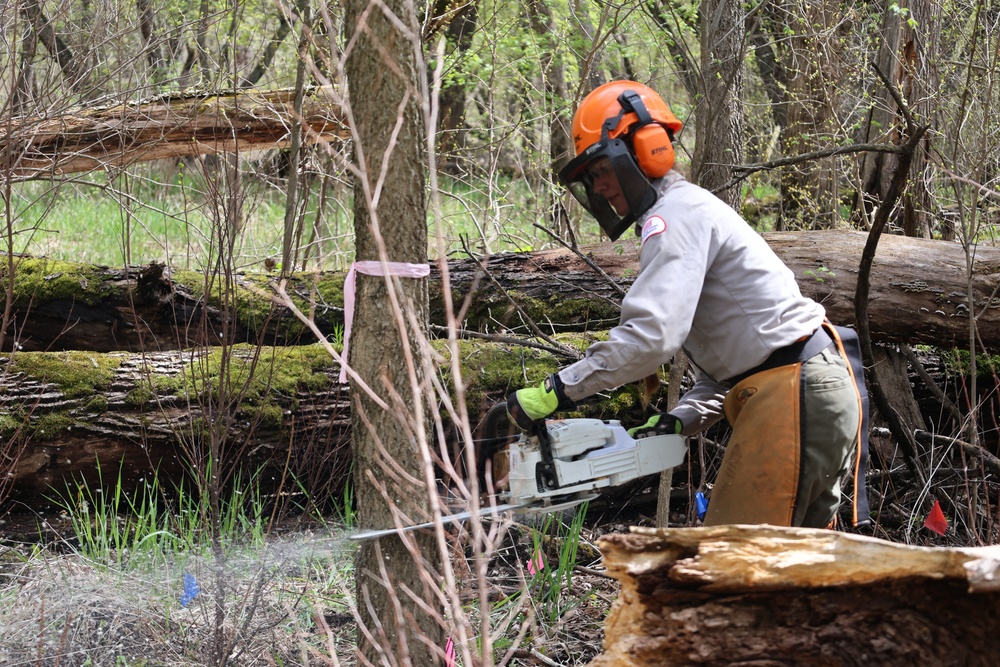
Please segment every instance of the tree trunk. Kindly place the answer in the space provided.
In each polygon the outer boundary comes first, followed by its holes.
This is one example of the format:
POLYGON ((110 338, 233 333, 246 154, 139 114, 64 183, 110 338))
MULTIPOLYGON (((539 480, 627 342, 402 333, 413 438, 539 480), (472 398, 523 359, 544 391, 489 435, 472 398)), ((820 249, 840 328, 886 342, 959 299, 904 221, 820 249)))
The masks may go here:
MULTIPOLYGON (((1 176, 14 180, 25 180, 114 167, 122 167, 138 162, 166 158, 287 147, 290 142, 289 125, 297 117, 293 110, 295 89, 220 95, 204 94, 171 96, 144 102, 81 109, 52 118, 22 117, 0 128, 0 155, 11 155, 10 166, 1 176)), ((303 107, 302 120, 307 143, 326 142, 348 136, 338 109, 332 102, 334 92, 324 88, 310 89, 303 107)))
POLYGON ((732 0, 711 0, 699 4, 701 35, 701 66, 696 111, 696 147, 692 165, 694 182, 715 193, 738 212, 741 207, 741 187, 715 192, 733 177, 732 165, 742 164, 744 154, 743 109, 742 104, 744 69, 745 31, 742 27, 743 4, 732 0))
POLYGON ((828 531, 757 526, 723 526, 710 528, 634 529, 631 535, 609 535, 599 542, 609 573, 621 582, 621 591, 606 622, 604 651, 589 667, 669 667, 692 665, 776 667, 780 665, 816 666, 895 665, 987 666, 994 664, 1000 645, 1000 594, 996 581, 1000 570, 997 548, 939 549, 905 546, 871 538, 828 531))
MULTIPOLYGON (((421 40, 413 5, 402 0, 389 0, 377 7, 363 0, 345 2, 344 43, 355 42, 345 62, 356 135, 354 149, 358 171, 354 185, 355 262, 427 264, 425 128, 422 107, 426 90, 414 50, 421 40)), ((352 412, 354 478, 360 528, 383 529, 395 526, 394 511, 408 516, 427 516, 430 503, 418 442, 427 434, 419 430, 431 421, 424 397, 420 394, 423 378, 419 341, 428 334, 428 291, 426 279, 378 277, 358 271, 353 331, 348 362, 357 375, 351 378, 354 401, 352 412), (363 381, 391 408, 379 407, 374 397, 358 386, 363 381)), ((443 640, 440 605, 435 589, 436 536, 424 530, 403 540, 398 535, 360 544, 355 559, 358 623, 367 631, 358 633, 358 653, 368 664, 437 665, 443 640)))
MULTIPOLYGON (((213 397, 205 391, 220 385, 223 363, 220 348, 207 350, 140 353, 20 352, 0 361, 0 495, 0 518, 4 512, 5 491, 27 506, 39 510, 76 481, 111 492, 121 469, 124 490, 134 489, 136 481, 160 475, 167 488, 189 472, 194 450, 205 430, 213 397)), ((235 402, 228 439, 240 460, 239 472, 249 477, 265 465, 264 479, 282 480, 285 466, 317 506, 341 502, 350 464, 351 404, 347 385, 337 384, 340 368, 320 345, 275 348, 235 345, 226 365, 235 402)), ((539 381, 557 369, 562 361, 546 351, 487 341, 462 341, 458 350, 471 426, 477 429, 488 409, 524 384, 524 377, 539 381)), ((619 418, 631 424, 645 421, 637 389, 627 385, 580 404, 583 416, 606 419, 619 418)), ((450 386, 450 350, 443 340, 434 343, 444 385, 450 386)), ((448 435, 448 451, 454 451, 454 465, 462 471, 460 438, 448 435)), ((665 390, 653 397, 653 405, 664 405, 665 390)))
MULTIPOLYGON (((4 460, 0 475, 12 473, 11 498, 37 509, 75 483, 111 491, 120 475, 123 489, 133 489, 139 481, 160 475, 160 482, 179 481, 191 470, 193 447, 205 435, 209 399, 197 387, 217 385, 221 364, 218 352, 190 351, 138 354, 20 353, 6 360, 0 382, 0 402, 5 416, 0 422, 0 438, 17 453, 12 470, 4 460)), ((324 351, 239 347, 228 363, 242 381, 234 388, 242 403, 226 437, 241 453, 241 473, 251 475, 264 465, 278 477, 285 461, 305 489, 316 483, 317 499, 325 493, 339 498, 350 466, 350 419, 347 389, 335 383, 339 369, 324 351)))
MULTIPOLYGON (((17 343, 24 350, 165 350, 217 343, 224 324, 223 312, 213 297, 205 301, 202 276, 191 273, 171 274, 159 266, 112 269, 17 257, 15 314, 17 343), (191 326, 208 317, 210 328, 191 326)), ((618 322, 621 289, 630 286, 638 267, 638 243, 629 241, 581 247, 581 251, 613 278, 616 287, 569 250, 555 249, 523 254, 505 252, 480 261, 454 260, 448 262, 453 296, 458 304, 471 296, 465 329, 496 331, 499 324, 515 331, 526 331, 510 299, 550 331, 606 330, 618 322), (484 278, 483 266, 495 280, 484 278), (508 290, 509 298, 496 285, 508 290)), ((874 268, 869 309, 873 340, 884 343, 924 343, 948 348, 968 341, 968 293, 963 250, 959 244, 886 235, 880 242, 874 268)), ((856 266, 867 235, 847 230, 764 234, 765 239, 796 276, 803 293, 821 302, 835 324, 853 325, 856 266)), ((270 305, 264 275, 237 276, 241 307, 231 328, 235 340, 279 344, 312 341, 312 334, 280 308, 270 305)), ((994 288, 1000 283, 1000 248, 978 247, 971 285, 979 335, 987 349, 1000 349, 1000 302, 994 288)), ((332 335, 343 325, 343 274, 297 274, 287 290, 306 312, 312 311, 323 334, 332 335)), ((431 321, 443 325, 444 312, 437 268, 432 266, 430 283, 431 321)))
MULTIPOLYGON (((897 88, 918 118, 931 119, 934 115, 933 93, 940 88, 934 82, 939 73, 935 63, 940 12, 931 10, 925 2, 910 2, 906 14, 888 7, 884 8, 882 32, 876 66, 897 88), (909 24, 910 19, 917 20, 916 27, 909 24)), ((931 199, 924 181, 924 173, 928 164, 930 138, 925 138, 911 164, 911 177, 894 222, 904 229, 905 235, 930 238, 931 199)), ((862 156, 860 163, 860 189, 855 200, 855 215, 866 228, 870 224, 873 212, 884 197, 900 160, 899 155, 888 153, 869 153, 862 156)), ((892 95, 882 86, 872 104, 859 143, 876 143, 898 137, 898 127, 903 121, 892 95)))
MULTIPOLYGON (((836 28, 843 18, 840 8, 827 0, 814 2, 768 3, 779 12, 772 25, 775 43, 784 45, 782 61, 783 74, 781 80, 786 82, 786 124, 781 133, 781 145, 784 156, 807 153, 826 145, 828 137, 837 135, 838 123, 833 114, 838 105, 837 91, 833 83, 841 79, 843 63, 839 61, 843 50, 836 28)), ((837 161, 830 159, 821 161, 811 161, 788 167, 781 172, 781 196, 782 208, 777 229, 831 229, 839 219, 839 195, 836 175, 837 161)))
MULTIPOLYGON (((461 80, 447 81, 441 91, 439 99, 440 109, 439 113, 438 148, 445 167, 459 174, 462 170, 461 161, 466 148, 468 131, 466 116, 466 97, 469 93, 468 84, 461 80)), ((478 3, 461 0, 436 0, 431 26, 423 38, 426 45, 434 44, 441 31, 445 32, 452 58, 461 62, 472 45, 478 27, 478 3)))

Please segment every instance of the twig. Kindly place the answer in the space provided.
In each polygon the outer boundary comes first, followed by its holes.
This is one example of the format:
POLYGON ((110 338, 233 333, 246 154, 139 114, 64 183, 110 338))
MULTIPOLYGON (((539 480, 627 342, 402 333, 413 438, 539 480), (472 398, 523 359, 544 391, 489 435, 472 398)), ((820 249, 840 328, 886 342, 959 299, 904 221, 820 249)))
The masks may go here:
POLYGON ((621 296, 625 296, 626 290, 613 278, 609 275, 591 258, 587 256, 579 250, 574 241, 572 245, 569 244, 551 230, 539 224, 535 223, 533 226, 545 232, 564 247, 568 249, 575 254, 591 268, 605 279, 612 288, 621 296))
MULTIPOLYGON (((456 329, 455 334, 462 337, 480 339, 495 342, 542 350, 564 358, 577 360, 581 357, 578 353, 574 355, 569 354, 566 349, 540 344, 524 338, 495 335, 461 329, 456 329)), ((434 331, 448 332, 448 328, 440 325, 431 325, 430 329, 434 331)))
POLYGON ((874 152, 902 154, 904 147, 890 144, 855 144, 844 146, 836 146, 805 153, 778 158, 767 162, 749 165, 729 165, 729 168, 738 174, 725 183, 712 191, 716 192, 726 190, 739 183, 754 173, 802 163, 807 161, 847 154, 863 152, 874 152))
MULTIPOLYGON (((870 293, 870 277, 880 237, 905 186, 914 153, 927 128, 919 126, 911 126, 908 121, 912 119, 908 112, 903 115, 908 119, 907 131, 908 137, 900 147, 900 158, 887 191, 876 212, 859 265, 855 298, 856 321, 865 364, 870 370, 871 380, 868 385, 872 399, 893 435, 901 445, 907 465, 918 479, 925 484, 925 476, 918 464, 913 434, 905 428, 899 416, 892 407, 880 382, 878 369, 875 365, 868 314, 868 305, 870 293)), ((905 104, 889 84, 891 94, 905 109, 905 104)), ((880 77, 888 83, 887 78, 873 64, 880 77)))
POLYGON ((578 360, 582 358, 582 354, 556 341, 542 331, 533 320, 513 298, 508 292, 488 270, 483 262, 473 256, 466 247, 466 251, 473 259, 484 273, 517 311, 525 324, 536 336, 544 340, 554 347, 564 349, 567 355, 571 358, 578 360))
POLYGON ((933 445, 940 441, 945 444, 957 446, 961 448, 968 456, 978 457, 983 461, 985 466, 993 473, 1000 475, 1000 459, 979 446, 954 438, 921 430, 915 431, 915 437, 917 441, 923 444, 933 445))
MULTIPOLYGON (((906 123, 906 131, 908 135, 912 136, 917 133, 918 127, 907 105, 890 79, 879 67, 874 61, 871 64, 876 73, 886 87, 889 93, 895 102, 906 123)), ((902 156, 907 153, 901 153, 902 156)))

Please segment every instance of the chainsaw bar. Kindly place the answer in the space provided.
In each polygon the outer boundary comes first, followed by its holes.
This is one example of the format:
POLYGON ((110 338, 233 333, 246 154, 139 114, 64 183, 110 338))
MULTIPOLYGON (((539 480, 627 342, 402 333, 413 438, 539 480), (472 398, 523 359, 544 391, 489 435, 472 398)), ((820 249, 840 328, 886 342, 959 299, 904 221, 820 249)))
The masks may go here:
MULTIPOLYGON (((440 517, 444 524, 459 523, 475 517, 483 519, 489 518, 498 519, 500 514, 504 512, 521 510, 530 507, 533 503, 524 503, 520 504, 504 504, 486 507, 476 511, 471 510, 440 517)), ((365 531, 349 535, 348 540, 359 541, 378 538, 433 527, 437 524, 436 520, 423 523, 397 528, 365 531)))

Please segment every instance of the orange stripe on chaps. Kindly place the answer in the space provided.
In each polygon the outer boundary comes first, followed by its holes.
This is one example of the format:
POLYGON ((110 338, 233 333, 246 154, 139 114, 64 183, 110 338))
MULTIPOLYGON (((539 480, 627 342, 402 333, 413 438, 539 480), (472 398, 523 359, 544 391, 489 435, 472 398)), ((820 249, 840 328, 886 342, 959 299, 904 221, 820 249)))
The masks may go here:
POLYGON ((711 497, 705 521, 706 525, 742 523, 790 526, 793 518, 800 477, 801 443, 801 362, 765 370, 741 381, 728 392, 724 405, 726 415, 733 429, 711 497))

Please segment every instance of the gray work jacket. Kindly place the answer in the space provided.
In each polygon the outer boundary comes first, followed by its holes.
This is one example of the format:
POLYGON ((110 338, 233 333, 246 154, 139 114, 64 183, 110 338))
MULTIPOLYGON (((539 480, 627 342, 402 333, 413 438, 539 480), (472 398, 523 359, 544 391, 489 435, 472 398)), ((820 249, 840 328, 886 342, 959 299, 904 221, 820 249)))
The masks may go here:
POLYGON ((685 435, 693 435, 723 417, 722 404, 727 389, 726 380, 759 365, 774 351, 814 332, 826 316, 822 306, 801 294, 793 274, 764 241, 733 209, 704 189, 685 180, 679 173, 672 171, 654 183, 660 198, 636 223, 642 230, 640 273, 623 300, 619 325, 610 331, 609 339, 589 346, 585 358, 559 371, 566 396, 575 401, 644 377, 655 372, 683 346, 696 370, 697 382, 671 412, 683 422, 685 435))

